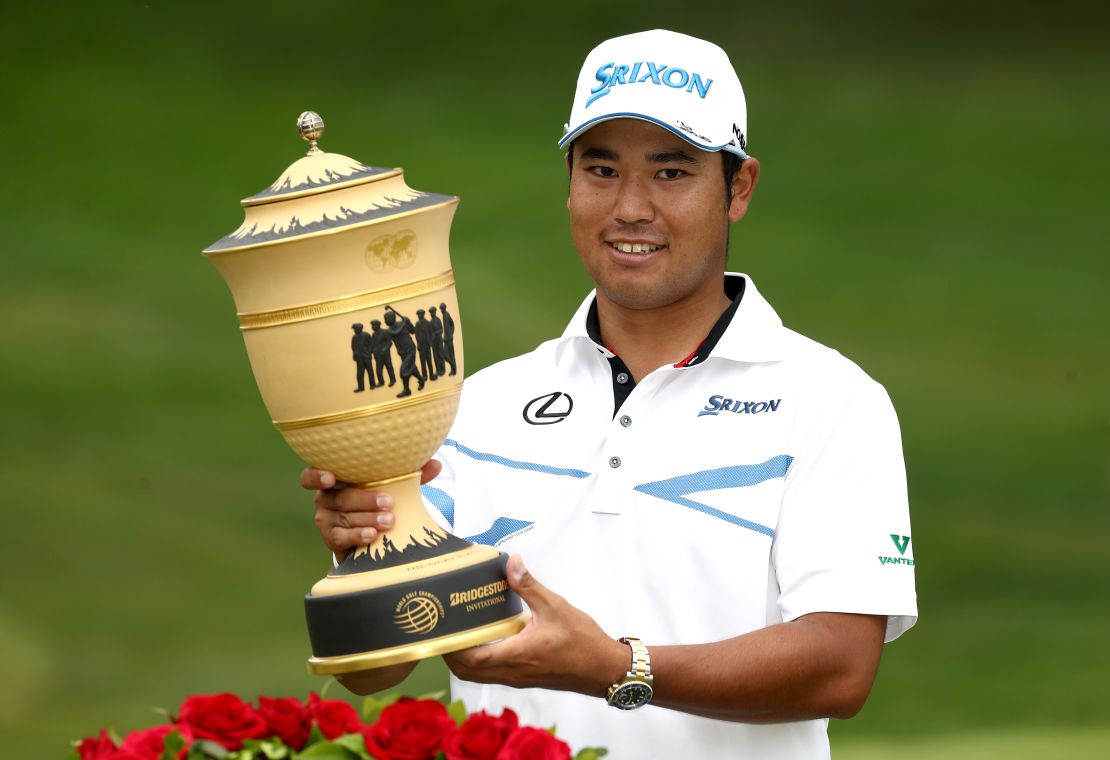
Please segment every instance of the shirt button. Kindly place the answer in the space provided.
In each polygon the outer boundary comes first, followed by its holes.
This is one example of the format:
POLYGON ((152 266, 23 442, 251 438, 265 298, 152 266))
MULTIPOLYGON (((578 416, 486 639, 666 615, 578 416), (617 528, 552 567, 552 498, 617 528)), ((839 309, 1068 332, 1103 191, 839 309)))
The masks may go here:
POLYGON ((614 456, 609 459, 609 463, 610 467, 615 469, 620 467, 622 462, 619 457, 614 456))
POLYGON ((624 372, 620 372, 616 377, 616 382, 622 385, 627 383, 630 379, 628 374, 624 372))
POLYGON ((622 415, 619 420, 620 424, 625 427, 629 427, 631 425, 632 421, 631 417, 627 415, 622 415))

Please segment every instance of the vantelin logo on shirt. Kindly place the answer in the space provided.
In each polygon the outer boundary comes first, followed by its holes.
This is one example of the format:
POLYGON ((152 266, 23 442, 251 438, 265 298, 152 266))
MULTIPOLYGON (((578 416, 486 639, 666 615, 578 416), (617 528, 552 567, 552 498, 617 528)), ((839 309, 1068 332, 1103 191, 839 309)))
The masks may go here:
POLYGON ((782 400, 778 399, 762 401, 749 401, 735 400, 719 395, 713 395, 708 400, 704 408, 696 416, 716 416, 724 412, 736 414, 756 414, 773 412, 777 411, 782 400))
POLYGON ((911 540, 910 536, 895 534, 890 534, 891 539, 900 556, 897 557, 882 555, 877 556, 882 565, 905 565, 912 566, 915 564, 914 559, 905 557, 905 553, 911 540))

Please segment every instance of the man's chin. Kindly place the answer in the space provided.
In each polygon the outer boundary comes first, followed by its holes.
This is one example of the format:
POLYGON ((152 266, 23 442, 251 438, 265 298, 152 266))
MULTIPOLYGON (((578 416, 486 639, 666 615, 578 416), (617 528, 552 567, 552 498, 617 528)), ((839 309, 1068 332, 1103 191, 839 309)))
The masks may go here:
POLYGON ((630 285, 618 287, 599 287, 599 291, 614 305, 628 310, 644 311, 662 308, 671 305, 675 300, 671 294, 649 286, 635 286, 630 285))

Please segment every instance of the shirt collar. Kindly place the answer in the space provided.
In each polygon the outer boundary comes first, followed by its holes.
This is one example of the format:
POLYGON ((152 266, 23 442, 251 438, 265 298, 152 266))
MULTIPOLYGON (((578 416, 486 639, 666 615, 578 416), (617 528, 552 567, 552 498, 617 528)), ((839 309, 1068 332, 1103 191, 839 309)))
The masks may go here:
MULTIPOLYGON (((710 356, 751 363, 780 361, 785 358, 786 348, 783 338, 786 332, 778 315, 757 289, 751 277, 741 273, 725 273, 726 279, 739 278, 743 284, 740 302, 729 308, 724 317, 732 316, 711 350, 710 356)), ((590 324, 591 316, 596 320, 596 291, 591 291, 579 307, 559 340, 560 346, 579 340, 588 341, 608 359, 615 355, 591 336, 590 324)), ((717 323, 706 339, 711 339, 723 324, 717 323)), ((740 283, 729 284, 729 291, 740 290, 740 283)), ((708 357, 699 357, 699 363, 708 357)))

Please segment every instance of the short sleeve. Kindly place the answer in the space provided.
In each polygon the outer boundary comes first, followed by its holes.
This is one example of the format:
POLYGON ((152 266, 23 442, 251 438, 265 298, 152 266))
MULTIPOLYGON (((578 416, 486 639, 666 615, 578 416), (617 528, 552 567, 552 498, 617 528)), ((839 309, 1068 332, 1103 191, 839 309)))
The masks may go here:
POLYGON ((778 607, 784 622, 815 612, 840 612, 888 616, 885 641, 892 641, 917 621, 913 555, 904 461, 897 417, 885 389, 860 372, 856 381, 839 385, 838 391, 821 394, 820 402, 799 411, 790 445, 794 456, 787 473, 771 557, 779 587, 778 607))

